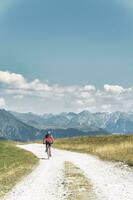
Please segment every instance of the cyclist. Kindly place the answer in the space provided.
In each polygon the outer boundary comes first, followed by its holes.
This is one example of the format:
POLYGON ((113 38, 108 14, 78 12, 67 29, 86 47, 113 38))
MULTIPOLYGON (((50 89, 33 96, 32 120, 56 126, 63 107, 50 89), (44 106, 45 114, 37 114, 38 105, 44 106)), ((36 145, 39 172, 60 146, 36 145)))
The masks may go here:
POLYGON ((51 145, 53 144, 54 140, 53 136, 52 136, 51 132, 49 132, 44 136, 43 140, 43 144, 46 144, 46 150, 45 151, 49 154, 47 155, 51 157, 51 145), (48 151, 49 149, 49 153, 48 151))

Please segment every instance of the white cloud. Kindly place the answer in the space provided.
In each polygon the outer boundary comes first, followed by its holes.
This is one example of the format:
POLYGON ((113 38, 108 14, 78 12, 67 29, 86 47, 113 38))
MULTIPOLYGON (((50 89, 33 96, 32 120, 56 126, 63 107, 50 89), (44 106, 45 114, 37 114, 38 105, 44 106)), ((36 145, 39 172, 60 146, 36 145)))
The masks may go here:
POLYGON ((112 105, 110 104, 103 104, 105 105, 101 105, 103 106, 101 107, 103 112, 111 112, 112 109, 112 105))
POLYGON ((115 93, 119 93, 124 92, 124 88, 118 85, 111 85, 105 84, 104 87, 105 91, 108 92, 115 93))
POLYGON ((43 83, 42 83, 37 79, 33 80, 32 82, 28 82, 21 74, 11 73, 8 71, 0 71, 0 83, 5 84, 5 88, 7 89, 6 92, 12 94, 10 93, 27 94, 32 94, 32 92, 48 92, 52 89, 47 85, 49 84, 43 83))
POLYGON ((78 105, 82 105, 83 107, 84 103, 82 100, 76 100, 75 104, 76 102, 78 105))
POLYGON ((51 91, 51 87, 47 86, 49 85, 45 83, 42 83, 38 80, 40 79, 35 79, 33 82, 29 83, 25 83, 26 87, 27 85, 27 90, 30 89, 28 90, 38 91, 42 92, 40 91, 44 92, 42 91, 47 92, 51 91))
POLYGON ((24 78, 21 74, 11 73, 7 71, 0 71, 0 82, 3 83, 8 84, 12 84, 17 86, 18 84, 20 86, 25 84, 26 80, 24 78))
POLYGON ((85 91, 95 91, 96 90, 95 86, 91 85, 85 85, 84 88, 85 91))
POLYGON ((5 108, 6 107, 6 103, 4 98, 0 98, 0 108, 5 108))
POLYGON ((16 95, 15 94, 14 99, 23 99, 25 97, 22 95, 16 95))
MULTIPOLYGON (((125 88, 119 85, 113 85, 105 84, 102 89, 97 89, 95 86, 87 84, 85 85, 76 85, 62 86, 57 84, 51 85, 47 82, 40 81, 38 78, 32 81, 28 81, 25 77, 20 74, 13 73, 6 71, 0 71, 0 87, 1 95, 8 95, 12 98, 15 98, 16 103, 18 101, 25 102, 30 105, 33 101, 33 97, 41 106, 40 102, 44 102, 44 106, 46 109, 51 111, 55 109, 56 111, 60 109, 62 111, 75 111, 82 110, 86 109, 95 112, 101 112, 105 111, 109 112, 118 110, 123 111, 128 111, 133 110, 133 87, 125 88)), ((3 101, 3 105, 5 104, 4 99, 1 103, 1 105, 3 101)), ((36 110, 38 106, 36 102, 36 110)), ((34 105, 33 108, 34 110, 34 105)))

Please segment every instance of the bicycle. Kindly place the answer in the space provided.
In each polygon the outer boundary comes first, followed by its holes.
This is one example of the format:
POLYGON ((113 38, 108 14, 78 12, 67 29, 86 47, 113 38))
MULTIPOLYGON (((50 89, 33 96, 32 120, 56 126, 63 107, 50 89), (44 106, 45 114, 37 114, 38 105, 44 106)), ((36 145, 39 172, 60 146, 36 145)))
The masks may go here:
POLYGON ((46 146, 46 151, 44 152, 47 152, 48 158, 48 160, 51 156, 51 145, 53 144, 54 140, 53 136, 49 133, 48 133, 44 136, 43 140, 43 144, 47 145, 46 146))

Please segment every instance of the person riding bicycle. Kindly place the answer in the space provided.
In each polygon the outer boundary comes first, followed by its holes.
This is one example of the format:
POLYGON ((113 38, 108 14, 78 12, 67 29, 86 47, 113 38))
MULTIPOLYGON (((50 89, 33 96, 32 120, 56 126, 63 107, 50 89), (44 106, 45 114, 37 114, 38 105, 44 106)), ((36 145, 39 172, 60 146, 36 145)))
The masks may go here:
POLYGON ((44 136, 43 140, 43 144, 46 144, 46 150, 45 150, 47 153, 48 149, 49 147, 49 156, 51 156, 51 145, 53 144, 54 140, 53 136, 52 136, 51 132, 49 132, 44 136))

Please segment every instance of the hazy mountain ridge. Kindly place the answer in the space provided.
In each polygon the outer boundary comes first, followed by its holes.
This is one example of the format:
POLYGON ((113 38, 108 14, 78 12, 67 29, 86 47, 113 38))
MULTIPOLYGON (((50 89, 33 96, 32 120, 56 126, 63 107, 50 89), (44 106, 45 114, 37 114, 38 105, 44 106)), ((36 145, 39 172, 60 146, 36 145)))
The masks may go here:
POLYGON ((11 112, 4 110, 0 110, 0 138, 24 141, 29 141, 33 140, 42 139, 45 133, 49 130, 54 130, 55 137, 70 137, 74 136, 95 135, 107 135, 111 133, 119 133, 124 134, 133 133, 133 112, 125 113, 121 112, 107 113, 91 113, 87 111, 83 111, 77 114, 75 113, 62 113, 57 115, 51 114, 47 114, 39 115, 31 113, 21 113, 11 112))
MULTIPOLYGON (((23 114, 19 113, 15 113, 4 110, 0 110, 0 139, 6 139, 22 141, 28 141, 42 139, 48 130, 50 129, 54 130, 54 136, 57 137, 68 137, 86 135, 90 135, 105 134, 107 133, 103 130, 98 128, 97 129, 87 128, 83 130, 78 128, 79 127, 73 128, 63 128, 67 125, 64 124, 67 122, 66 118, 61 116, 61 114, 55 121, 55 119, 54 115, 50 114, 51 115, 39 116, 31 113, 23 114), (44 122, 45 126, 45 130, 41 128, 44 122), (60 123, 60 127, 63 123, 63 125, 60 129, 58 125, 59 121, 60 123), (50 123, 49 121, 50 118, 50 123)), ((71 117, 69 115, 69 121, 71 117)))
POLYGON ((21 120, 26 123, 37 128, 48 129, 76 129, 81 131, 82 132, 96 132, 101 134, 101 133, 105 134, 103 133, 107 132, 100 127, 95 124, 93 124, 89 123, 89 119, 87 118, 81 113, 79 115, 75 113, 62 113, 57 115, 51 114, 37 115, 30 113, 16 113, 15 111, 14 115, 21 120), (38 119, 37 117, 38 115, 38 119), (36 117, 36 121, 35 119, 36 117))
POLYGON ((30 113, 13 113, 14 115, 23 121, 31 125, 40 128, 38 127, 45 128, 59 128, 57 129, 63 128, 67 129, 71 128, 75 128, 79 130, 86 131, 93 131, 91 132, 103 130, 112 133, 133 133, 133 112, 130 112, 126 113, 122 112, 104 113, 106 112, 100 113, 91 113, 88 111, 83 111, 79 113, 76 113, 78 114, 72 112, 68 113, 64 113, 53 115, 55 114, 48 114, 38 115, 30 113))

